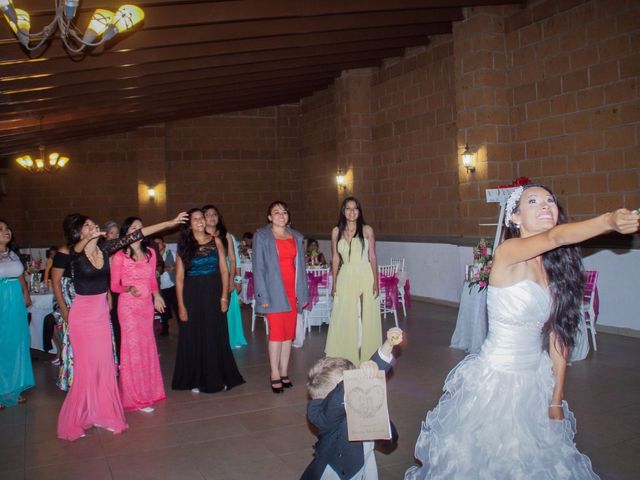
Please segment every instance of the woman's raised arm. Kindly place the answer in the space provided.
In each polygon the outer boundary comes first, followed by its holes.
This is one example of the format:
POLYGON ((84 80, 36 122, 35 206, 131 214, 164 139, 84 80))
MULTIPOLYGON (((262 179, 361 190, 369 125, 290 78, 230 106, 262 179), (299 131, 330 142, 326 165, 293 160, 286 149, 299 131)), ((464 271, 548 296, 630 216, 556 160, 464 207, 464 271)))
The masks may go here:
POLYGON ((514 238, 506 240, 496 249, 493 262, 492 269, 510 266, 538 256, 546 252, 562 246, 578 243, 613 230, 623 234, 630 234, 638 231, 639 214, 623 208, 588 220, 558 225, 544 232, 525 238, 514 238))

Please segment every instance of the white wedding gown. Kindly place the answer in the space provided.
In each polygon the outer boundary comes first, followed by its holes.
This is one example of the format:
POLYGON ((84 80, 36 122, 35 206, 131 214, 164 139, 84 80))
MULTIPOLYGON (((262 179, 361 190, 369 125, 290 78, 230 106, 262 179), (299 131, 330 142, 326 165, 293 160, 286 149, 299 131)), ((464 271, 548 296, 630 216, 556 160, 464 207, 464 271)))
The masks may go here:
POLYGON ((432 479, 462 480, 479 479, 520 479, 551 480, 598 479, 587 456, 580 453, 573 442, 575 431, 575 418, 563 401, 565 421, 550 420, 548 410, 554 385, 551 361, 547 352, 543 350, 541 330, 550 313, 551 301, 548 291, 533 281, 525 280, 505 288, 489 287, 487 300, 489 321, 488 335, 478 355, 470 354, 450 372, 445 382, 444 393, 436 407, 427 414, 415 447, 415 457, 423 464, 406 470, 405 480, 432 479))

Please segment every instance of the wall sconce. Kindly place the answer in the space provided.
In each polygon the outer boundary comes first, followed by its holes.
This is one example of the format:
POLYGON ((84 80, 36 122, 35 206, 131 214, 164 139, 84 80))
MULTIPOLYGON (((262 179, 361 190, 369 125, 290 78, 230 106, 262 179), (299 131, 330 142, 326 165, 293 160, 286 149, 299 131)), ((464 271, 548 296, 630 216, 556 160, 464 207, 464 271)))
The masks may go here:
POLYGON ((336 182, 339 189, 344 190, 345 190, 347 186, 346 185, 345 176, 341 169, 339 168, 336 175, 336 182))
POLYGON ((475 171, 475 155, 469 148, 467 143, 463 152, 461 156, 463 165, 467 169, 467 173, 475 171))
POLYGON ((150 187, 148 187, 147 190, 147 194, 149 198, 150 202, 154 200, 156 196, 156 192, 154 188, 150 187))

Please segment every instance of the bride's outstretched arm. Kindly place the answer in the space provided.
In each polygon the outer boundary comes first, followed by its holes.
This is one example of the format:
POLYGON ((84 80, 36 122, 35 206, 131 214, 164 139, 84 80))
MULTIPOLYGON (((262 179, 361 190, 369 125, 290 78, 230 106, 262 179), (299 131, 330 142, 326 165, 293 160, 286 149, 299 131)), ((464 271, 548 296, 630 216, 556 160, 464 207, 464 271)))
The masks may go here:
POLYGON ((549 415, 551 419, 561 420, 564 418, 562 404, 564 393, 564 385, 568 354, 568 348, 563 345, 559 340, 555 332, 551 332, 549 339, 549 352, 552 363, 552 368, 555 381, 553 392, 549 406, 549 415))
POLYGON ((493 265, 495 269, 496 263, 506 266, 513 265, 530 259, 561 246, 579 243, 586 240, 611 231, 616 231, 623 234, 632 234, 638 230, 638 223, 640 216, 637 212, 623 208, 583 221, 558 225, 544 232, 525 238, 514 238, 504 241, 496 250, 493 265))

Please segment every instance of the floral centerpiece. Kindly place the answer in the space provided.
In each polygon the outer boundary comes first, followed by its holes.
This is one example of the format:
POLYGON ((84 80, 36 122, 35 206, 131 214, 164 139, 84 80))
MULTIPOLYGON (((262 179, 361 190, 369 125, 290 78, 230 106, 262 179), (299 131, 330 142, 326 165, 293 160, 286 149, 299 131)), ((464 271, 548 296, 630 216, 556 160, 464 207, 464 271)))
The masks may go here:
POLYGON ((313 248, 309 248, 306 253, 307 265, 309 265, 314 266, 318 264, 318 257, 319 253, 318 249, 313 248))
POLYGON ((240 259, 245 261, 250 260, 251 260, 252 256, 252 248, 248 247, 243 241, 239 246, 239 251, 240 259))
POLYGON ((40 272, 42 269, 43 260, 40 258, 35 259, 31 256, 27 262, 26 268, 26 272, 29 276, 29 287, 32 292, 38 292, 41 279, 40 272))
POLYGON ((491 243, 485 239, 483 237, 473 250, 474 262, 470 269, 468 276, 468 283, 470 292, 476 284, 479 286, 479 291, 483 291, 488 286, 491 269, 492 259, 492 254, 491 243))
POLYGON ((42 269, 42 259, 40 258, 34 259, 32 258, 28 260, 26 269, 27 273, 32 275, 36 273, 39 273, 42 269))
POLYGON ((310 267, 320 267, 325 265, 326 263, 324 256, 320 251, 318 247, 311 247, 307 249, 305 256, 306 258, 306 265, 310 267))

